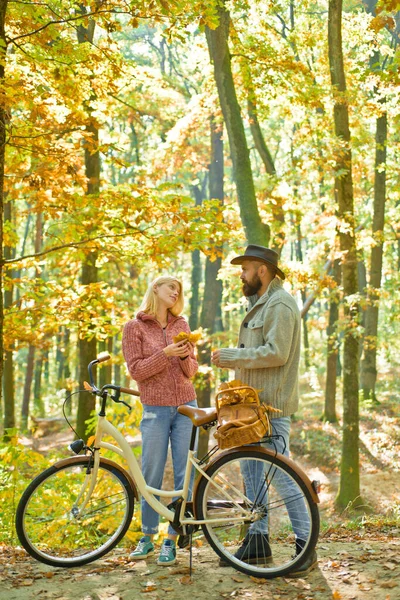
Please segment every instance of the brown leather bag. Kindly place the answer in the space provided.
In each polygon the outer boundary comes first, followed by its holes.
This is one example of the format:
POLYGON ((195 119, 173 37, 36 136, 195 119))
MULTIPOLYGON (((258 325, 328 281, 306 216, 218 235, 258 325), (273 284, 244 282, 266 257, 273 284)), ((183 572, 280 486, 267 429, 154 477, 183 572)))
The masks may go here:
POLYGON ((218 421, 218 425, 214 436, 217 440, 220 449, 224 449, 258 442, 265 436, 271 435, 271 427, 268 415, 268 411, 270 407, 261 404, 256 390, 250 386, 242 385, 234 387, 227 387, 216 393, 216 404, 218 421))

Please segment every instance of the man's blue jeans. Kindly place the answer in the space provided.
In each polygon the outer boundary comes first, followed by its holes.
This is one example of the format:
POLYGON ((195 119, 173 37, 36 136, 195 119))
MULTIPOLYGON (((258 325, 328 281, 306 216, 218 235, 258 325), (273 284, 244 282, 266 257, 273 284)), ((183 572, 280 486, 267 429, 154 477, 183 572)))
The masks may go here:
MULTIPOLYGON (((179 414, 176 406, 161 406, 143 405, 143 413, 140 426, 142 437, 142 471, 147 485, 161 490, 168 452, 169 441, 171 444, 171 448, 174 476, 174 489, 181 489, 183 485, 192 428, 191 420, 187 417, 179 414)), ((157 533, 159 524, 159 514, 142 498, 141 504, 142 510, 142 532, 147 535, 157 533)), ((196 400, 186 403, 190 406, 197 406, 196 400)), ((170 525, 167 533, 176 534, 170 525)))
MULTIPOLYGON (((307 540, 310 529, 310 518, 303 497, 299 497, 299 487, 287 476, 281 470, 276 470, 272 477, 272 484, 283 500, 287 499, 286 505, 296 539, 307 540), (294 501, 290 501, 290 498, 298 498, 294 501)), ((268 493, 265 481, 265 475, 262 462, 250 460, 242 462, 242 472, 247 496, 252 502, 258 500, 264 504, 268 505, 268 493)), ((279 435, 279 438, 273 439, 273 443, 263 443, 261 446, 289 457, 290 416, 271 419, 273 435, 279 435)), ((251 533, 259 533, 268 534, 268 515, 262 519, 252 524, 250 528, 251 533)))

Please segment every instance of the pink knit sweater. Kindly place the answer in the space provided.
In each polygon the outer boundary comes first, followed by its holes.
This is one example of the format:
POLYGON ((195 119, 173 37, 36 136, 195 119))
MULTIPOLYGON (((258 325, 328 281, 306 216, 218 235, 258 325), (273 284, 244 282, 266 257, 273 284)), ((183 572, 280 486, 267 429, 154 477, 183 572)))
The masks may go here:
POLYGON ((126 323, 123 330, 122 345, 123 354, 131 377, 137 382, 142 403, 149 405, 159 405, 176 406, 184 404, 195 399, 196 394, 190 379, 197 372, 198 364, 193 352, 186 359, 182 360, 178 357, 167 357, 163 350, 168 345, 173 343, 173 337, 183 331, 189 333, 190 329, 184 318, 180 316, 176 317, 168 312, 168 323, 166 329, 163 329, 154 317, 143 312, 139 312, 135 318, 126 323))

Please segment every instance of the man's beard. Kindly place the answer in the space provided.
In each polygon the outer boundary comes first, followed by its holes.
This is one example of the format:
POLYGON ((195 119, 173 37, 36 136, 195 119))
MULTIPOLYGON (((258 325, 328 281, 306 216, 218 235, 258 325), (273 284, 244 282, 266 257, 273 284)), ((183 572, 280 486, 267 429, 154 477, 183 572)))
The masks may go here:
POLYGON ((249 297, 255 295, 261 289, 262 285, 262 284, 261 280, 257 274, 255 274, 252 280, 249 282, 244 281, 243 284, 242 288, 244 296, 249 297))

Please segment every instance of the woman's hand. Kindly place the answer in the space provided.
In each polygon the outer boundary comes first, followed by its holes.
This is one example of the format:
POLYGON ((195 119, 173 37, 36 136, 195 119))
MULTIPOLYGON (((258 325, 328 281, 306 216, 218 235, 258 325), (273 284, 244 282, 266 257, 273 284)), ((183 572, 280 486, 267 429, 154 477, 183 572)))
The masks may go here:
POLYGON ((190 355, 191 349, 191 344, 186 340, 184 340, 179 342, 171 344, 164 348, 163 350, 167 357, 171 357, 176 356, 181 358, 185 358, 190 355))

